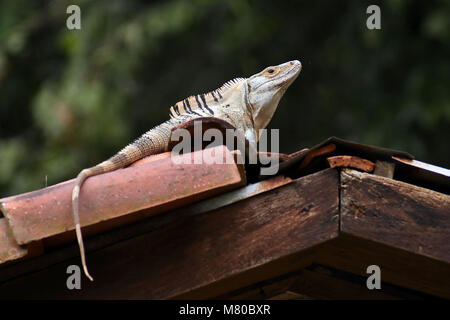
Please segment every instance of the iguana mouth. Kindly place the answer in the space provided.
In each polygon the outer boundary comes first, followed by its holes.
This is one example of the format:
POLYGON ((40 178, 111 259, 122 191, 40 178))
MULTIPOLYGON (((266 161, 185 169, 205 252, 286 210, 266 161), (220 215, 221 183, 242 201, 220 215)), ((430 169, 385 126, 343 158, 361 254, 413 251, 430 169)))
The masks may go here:
POLYGON ((285 77, 288 77, 292 79, 288 80, 291 83, 296 79, 302 68, 302 67, 301 63, 297 60, 294 60, 299 64, 295 64, 285 73, 285 77), (290 76, 292 73, 296 73, 298 74, 294 77, 290 77, 290 76))
POLYGON ((291 83, 295 80, 302 68, 300 61, 296 60, 290 62, 292 65, 292 67, 286 72, 278 77, 274 78, 273 80, 277 79, 277 81, 280 77, 291 78, 293 79, 288 80, 292 82, 291 83), (293 73, 297 73, 297 76, 293 77, 291 77, 292 72, 293 73))

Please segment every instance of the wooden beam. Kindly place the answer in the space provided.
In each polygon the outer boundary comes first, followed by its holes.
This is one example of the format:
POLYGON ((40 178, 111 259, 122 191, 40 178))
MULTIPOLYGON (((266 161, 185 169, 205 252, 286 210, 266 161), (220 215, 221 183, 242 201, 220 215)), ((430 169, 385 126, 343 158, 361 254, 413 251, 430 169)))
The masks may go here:
POLYGON ((446 298, 450 298, 449 289, 449 281, 450 267, 448 264, 431 259, 423 256, 368 240, 341 232, 339 238, 334 241, 329 241, 315 257, 315 262, 324 265, 368 278, 371 275, 366 273, 367 267, 371 265, 376 265, 380 267, 381 273, 382 289, 384 288, 383 283, 391 284, 400 287, 409 289, 431 295, 446 298))
POLYGON ((327 243, 327 249, 321 252, 320 263, 358 274, 367 276, 366 267, 373 264, 380 266, 383 281, 430 294, 450 298, 450 249, 449 245, 450 241, 450 196, 387 178, 351 170, 343 170, 341 174, 341 234, 336 241, 327 243))
POLYGON ((318 268, 317 265, 314 269, 310 267, 301 269, 287 275, 266 281, 217 297, 217 299, 244 300, 274 299, 279 300, 304 299, 338 299, 365 300, 380 299, 387 300, 398 298, 380 290, 368 290, 365 286, 365 282, 358 283, 354 283, 327 273, 322 271, 324 267, 318 268))
POLYGON ((351 170, 344 170, 341 174, 341 230, 352 235, 363 236, 367 239, 426 256, 445 262, 450 264, 450 196, 395 180, 351 170))

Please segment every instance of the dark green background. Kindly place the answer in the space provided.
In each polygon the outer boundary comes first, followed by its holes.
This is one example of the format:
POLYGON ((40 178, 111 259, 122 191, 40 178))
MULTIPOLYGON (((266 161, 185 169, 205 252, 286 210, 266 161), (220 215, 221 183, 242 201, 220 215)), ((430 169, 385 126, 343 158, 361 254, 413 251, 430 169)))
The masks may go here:
POLYGON ((58 1, 2 0, 0 4, 0 197, 44 187, 46 175, 49 185, 74 177, 83 167, 91 166, 107 158, 148 129, 167 119, 169 105, 192 94, 208 91, 237 76, 250 76, 268 66, 294 59, 302 60, 303 71, 283 98, 269 128, 280 128, 281 152, 287 153, 312 146, 332 135, 362 143, 403 150, 413 154, 417 159, 446 167, 450 165, 450 1, 230 1, 110 1, 58 1), (70 31, 65 27, 68 4, 78 4, 81 8, 82 30, 70 31), (366 29, 366 9, 369 4, 378 4, 381 8, 382 30, 366 29))

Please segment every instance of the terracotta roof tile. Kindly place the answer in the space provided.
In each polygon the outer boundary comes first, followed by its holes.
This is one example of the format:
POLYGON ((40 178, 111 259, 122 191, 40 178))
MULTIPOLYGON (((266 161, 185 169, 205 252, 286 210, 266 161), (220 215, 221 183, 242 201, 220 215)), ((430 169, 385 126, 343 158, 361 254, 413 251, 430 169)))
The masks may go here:
MULTIPOLYGON (((244 185, 246 181, 242 165, 230 164, 174 164, 169 153, 140 160, 137 165, 89 178, 84 184, 80 194, 80 218, 83 227, 122 216, 141 210, 146 209, 147 214, 157 213, 188 204, 244 185)), ((71 199, 74 180, 70 180, 47 188, 0 200, 2 210, 18 243, 24 244, 63 233, 74 228, 71 199)), ((233 156, 225 146, 215 147, 215 152, 222 152, 223 157, 233 160, 233 156)), ((191 159, 205 151, 200 151, 181 156, 184 159, 191 159)))
POLYGON ((23 257, 27 254, 28 250, 18 245, 16 241, 13 236, 8 224, 5 218, 0 218, 0 264, 12 260, 18 259, 23 257))

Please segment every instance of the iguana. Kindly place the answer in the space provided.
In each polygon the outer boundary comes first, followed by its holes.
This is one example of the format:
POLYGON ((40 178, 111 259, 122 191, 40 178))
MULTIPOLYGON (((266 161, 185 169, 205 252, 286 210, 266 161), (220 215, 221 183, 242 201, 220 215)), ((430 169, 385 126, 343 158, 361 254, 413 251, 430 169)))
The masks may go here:
POLYGON ((280 100, 287 89, 297 77, 301 69, 301 64, 298 59, 275 66, 268 67, 262 71, 248 78, 236 78, 225 83, 219 88, 208 93, 191 96, 178 102, 170 108, 170 119, 151 129, 109 159, 93 167, 82 170, 76 179, 72 194, 72 204, 75 227, 84 273, 93 282, 87 268, 79 217, 79 199, 80 189, 83 183, 88 177, 112 171, 126 166, 146 156, 167 151, 172 128, 193 119, 203 117, 214 117, 227 121, 243 134, 250 143, 256 145, 260 135, 259 130, 265 128, 271 119, 277 107, 280 100))

